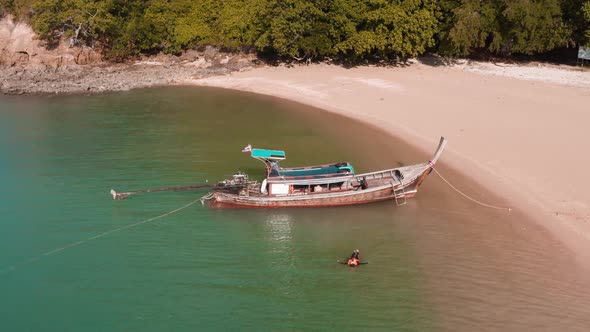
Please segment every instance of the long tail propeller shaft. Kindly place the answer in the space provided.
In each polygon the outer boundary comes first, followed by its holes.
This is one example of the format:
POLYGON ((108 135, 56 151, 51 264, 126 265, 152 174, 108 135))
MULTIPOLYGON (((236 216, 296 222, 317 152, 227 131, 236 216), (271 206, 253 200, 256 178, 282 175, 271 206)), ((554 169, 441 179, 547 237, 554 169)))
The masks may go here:
POLYGON ((118 193, 112 188, 110 192, 114 200, 120 200, 124 199, 133 194, 146 193, 164 191, 186 191, 191 190, 206 189, 227 191, 231 191, 240 190, 246 187, 249 183, 227 184, 220 183, 213 185, 206 184, 200 185, 185 186, 177 187, 171 187, 150 189, 134 191, 124 192, 118 193))
POLYGON ((215 185, 194 185, 190 186, 170 187, 158 188, 142 190, 125 192, 118 193, 112 188, 110 192, 114 200, 120 200, 124 199, 133 194, 146 193, 164 191, 179 191, 196 190, 200 189, 213 188, 215 185))

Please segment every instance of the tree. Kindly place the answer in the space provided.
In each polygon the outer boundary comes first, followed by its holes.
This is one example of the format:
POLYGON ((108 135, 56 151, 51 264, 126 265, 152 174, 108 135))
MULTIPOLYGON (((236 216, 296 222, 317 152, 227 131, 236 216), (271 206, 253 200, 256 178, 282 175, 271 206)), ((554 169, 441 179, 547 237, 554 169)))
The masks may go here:
POLYGON ((462 55, 468 55, 479 50, 483 50, 502 55, 517 53, 530 55, 549 51, 559 47, 567 46, 571 42, 572 24, 565 19, 562 10, 566 0, 514 0, 510 1, 494 0, 462 0, 455 2, 451 0, 446 2, 444 16, 446 21, 443 25, 446 29, 441 32, 441 49, 451 54, 462 55))
POLYGON ((445 26, 449 30, 443 30, 441 34, 442 40, 442 51, 451 54, 465 56, 470 54, 474 51, 479 49, 486 48, 497 51, 501 49, 503 41, 503 36, 501 30, 501 21, 499 15, 501 8, 501 3, 494 1, 463 0, 458 3, 447 2, 445 8, 448 11, 443 15, 447 18, 445 26))
POLYGON ((71 45, 100 47, 108 59, 123 59, 141 54, 158 52, 177 53, 189 48, 213 45, 228 50, 255 50, 262 53, 301 60, 306 59, 338 58, 351 61, 396 59, 417 56, 429 49, 447 54, 467 56, 482 51, 500 55, 541 53, 562 47, 590 42, 590 0, 280 0, 176 0, 172 1, 152 0, 0 0, 0 13, 9 12, 21 19, 28 19, 39 36, 51 46, 66 39, 71 45))
POLYGON ((175 14, 175 19, 173 33, 173 39, 178 47, 184 48, 191 47, 201 44, 210 44, 214 42, 215 38, 215 32, 213 26, 219 14, 221 6, 221 2, 217 0, 201 0, 197 1, 185 0, 180 0, 175 6, 173 10, 175 14))
POLYGON ((270 1, 262 0, 225 0, 219 12, 218 16, 213 24, 213 28, 216 33, 214 39, 214 43, 227 49, 235 50, 242 49, 253 49, 256 42, 264 32, 268 25, 266 22, 269 17, 271 8, 270 1))
POLYGON ((327 14, 315 5, 317 1, 289 0, 274 2, 269 2, 269 6, 266 12, 267 14, 268 23, 263 27, 263 31, 255 43, 256 48, 263 52, 275 51, 279 56, 287 56, 297 59, 301 59, 319 56, 324 56, 331 53, 332 45, 329 35, 329 27, 327 23, 327 14))
POLYGON ((506 7, 501 14, 506 18, 507 26, 507 30, 505 47, 511 52, 530 55, 549 51, 559 47, 567 46, 572 32, 570 28, 564 22, 559 0, 544 0, 540 1, 520 0, 506 1, 506 7))
POLYGON ((38 1, 32 5, 35 12, 35 19, 33 22, 33 27, 43 40, 46 40, 50 46, 55 45, 63 38, 68 38, 70 46, 81 45, 88 45, 93 46, 95 41, 103 41, 108 31, 112 30, 115 26, 115 22, 109 12, 112 1, 53 0, 38 1))
POLYGON ((360 14, 353 16, 356 21, 356 30, 350 37, 335 46, 338 50, 355 58, 362 57, 376 57, 384 59, 394 56, 404 58, 420 55, 429 47, 434 44, 434 35, 437 31, 438 23, 436 16, 436 6, 434 2, 417 0, 397 1, 364 0, 366 1, 355 1, 355 5, 351 6, 352 12, 360 14))
POLYGON ((581 44, 585 45, 590 46, 590 1, 587 1, 587 2, 583 4, 582 9, 585 21, 585 37, 586 39, 581 41, 581 44))

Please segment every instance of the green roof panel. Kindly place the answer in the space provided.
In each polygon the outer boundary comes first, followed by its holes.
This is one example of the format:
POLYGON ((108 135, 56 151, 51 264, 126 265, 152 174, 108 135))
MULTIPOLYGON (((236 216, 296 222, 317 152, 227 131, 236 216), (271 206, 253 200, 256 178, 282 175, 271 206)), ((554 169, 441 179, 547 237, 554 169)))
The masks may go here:
POLYGON ((252 158, 266 159, 274 161, 278 161, 286 159, 286 156, 284 151, 276 150, 254 149, 252 149, 251 154, 252 158))

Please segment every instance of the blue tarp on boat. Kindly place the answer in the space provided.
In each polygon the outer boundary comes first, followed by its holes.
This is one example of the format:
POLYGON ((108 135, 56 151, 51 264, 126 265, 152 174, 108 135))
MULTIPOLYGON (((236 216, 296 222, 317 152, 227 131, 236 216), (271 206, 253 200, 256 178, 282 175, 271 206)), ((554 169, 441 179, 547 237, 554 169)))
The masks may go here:
POLYGON ((309 176, 315 176, 335 174, 341 173, 347 173, 354 174, 354 170, 353 166, 346 162, 316 167, 298 168, 294 168, 280 169, 277 175, 290 177, 309 176))

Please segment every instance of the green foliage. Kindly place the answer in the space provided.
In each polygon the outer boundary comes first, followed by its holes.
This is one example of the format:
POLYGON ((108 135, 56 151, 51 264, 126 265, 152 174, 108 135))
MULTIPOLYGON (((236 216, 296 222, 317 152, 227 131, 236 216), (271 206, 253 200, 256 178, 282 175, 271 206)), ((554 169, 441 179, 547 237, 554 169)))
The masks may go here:
POLYGON ((218 31, 216 35, 211 34, 212 43, 218 46, 233 50, 248 49, 252 49, 257 41, 264 32, 266 27, 265 20, 269 15, 270 6, 269 1, 251 0, 225 0, 220 10, 214 25, 214 31, 218 31))
POLYGON ((36 0, 0 0, 0 18, 8 14, 12 14, 16 19, 20 19, 26 17, 31 12, 32 4, 36 0))
POLYGON ((171 40, 173 40, 174 47, 183 48, 191 47, 203 43, 212 43, 215 36, 214 24, 219 14, 220 2, 213 0, 203 0, 197 1, 183 0, 176 3, 172 10, 175 15, 174 21, 169 23, 173 26, 171 40))
POLYGON ((51 45, 65 40, 72 44, 98 47, 111 59, 123 59, 144 53, 177 53, 190 48, 212 45, 228 50, 250 50, 286 58, 305 59, 337 58, 348 61, 397 59, 418 56, 429 50, 465 56, 484 50, 493 54, 535 54, 566 46, 590 42, 590 1, 585 0, 320 0, 79 0, 0 0, 0 15, 8 11, 19 19, 28 19, 40 37, 51 45))
POLYGON ((502 44, 501 23, 497 14, 499 10, 498 3, 491 1, 465 0, 459 5, 451 9, 451 15, 453 22, 448 32, 448 47, 451 54, 464 55, 470 54, 472 50, 487 47, 494 50, 499 50, 502 44))
POLYGON ((585 45, 590 46, 590 0, 583 4, 582 9, 582 10, 585 22, 585 39, 581 43, 585 45))
POLYGON ((434 44, 433 36, 436 32, 438 22, 436 18, 435 7, 426 1, 415 0, 403 1, 385 1, 371 0, 369 1, 357 1, 350 9, 355 11, 361 15, 351 15, 356 29, 348 38, 336 45, 336 49, 354 58, 369 57, 388 58, 392 56, 405 58, 422 54, 426 49, 434 44))
POLYGON ((446 2, 447 6, 443 6, 447 11, 444 15, 447 20, 448 34, 443 31, 441 35, 442 50, 451 54, 468 55, 478 50, 485 49, 490 52, 504 55, 513 53, 528 54, 543 53, 561 47, 567 46, 572 40, 572 25, 563 14, 562 7, 566 7, 566 0, 513 0, 509 1, 491 0, 461 0, 457 3, 446 2))
POLYGON ((565 24, 561 10, 559 0, 529 1, 531 0, 514 0, 507 3, 506 7, 502 13, 508 23, 508 29, 507 38, 510 43, 510 51, 518 53, 527 54, 542 53, 559 47, 566 46, 568 42, 568 38, 571 34, 571 29, 565 24))
POLYGON ((112 1, 51 0, 39 1, 32 6, 35 13, 33 23, 33 27, 42 39, 47 41, 50 45, 55 44, 64 38, 69 38, 71 45, 83 44, 86 45, 92 45, 96 42, 100 42, 105 40, 110 32, 116 29, 116 25, 109 11, 113 3, 112 1))
POLYGON ((4 15, 12 11, 14 11, 13 6, 13 1, 11 0, 0 0, 0 18, 4 17, 4 15))
POLYGON ((332 46, 328 35, 326 20, 326 14, 311 1, 291 0, 285 0, 278 2, 269 2, 263 17, 266 17, 262 32, 256 40, 254 45, 261 51, 270 51, 275 52, 279 55, 293 57, 313 57, 319 55, 328 55, 332 46))

